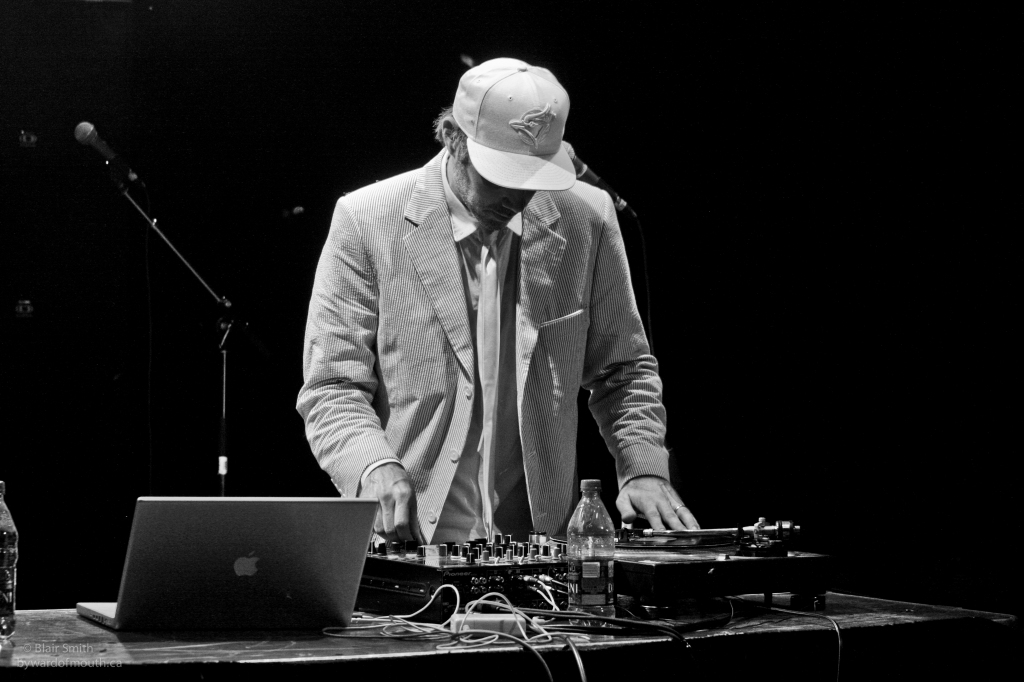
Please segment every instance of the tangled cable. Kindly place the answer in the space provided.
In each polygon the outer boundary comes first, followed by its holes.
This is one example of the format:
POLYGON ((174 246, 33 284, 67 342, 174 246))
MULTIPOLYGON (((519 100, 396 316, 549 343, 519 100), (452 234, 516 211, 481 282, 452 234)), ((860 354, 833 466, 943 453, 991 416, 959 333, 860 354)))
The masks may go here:
MULTIPOLYGON (((322 630, 324 635, 334 637, 366 637, 352 632, 379 629, 382 637, 406 639, 444 639, 436 648, 440 650, 466 649, 489 645, 504 640, 513 641, 532 653, 541 664, 549 681, 554 682, 551 670, 535 645, 553 643, 560 639, 572 651, 583 682, 587 679, 579 651, 574 640, 590 641, 586 634, 547 631, 540 617, 554 613, 559 609, 550 587, 537 580, 535 586, 530 586, 552 606, 553 611, 533 610, 529 613, 514 606, 505 595, 497 592, 490 592, 466 604, 465 617, 469 617, 478 606, 486 606, 513 614, 519 636, 501 631, 467 628, 452 622, 460 607, 461 597, 457 589, 449 584, 441 585, 422 608, 411 614, 399 616, 359 617, 353 618, 354 623, 347 627, 327 627, 322 630), (456 603, 452 615, 441 624, 420 623, 410 620, 428 609, 445 588, 455 591, 456 603)), ((577 613, 576 618, 587 616, 577 613)))

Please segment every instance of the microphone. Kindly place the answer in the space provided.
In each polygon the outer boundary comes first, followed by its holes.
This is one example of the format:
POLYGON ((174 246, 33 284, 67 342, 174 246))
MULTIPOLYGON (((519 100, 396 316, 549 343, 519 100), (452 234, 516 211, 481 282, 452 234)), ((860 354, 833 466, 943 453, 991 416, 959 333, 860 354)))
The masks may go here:
POLYGON ((74 135, 77 141, 84 145, 90 146, 97 150, 107 161, 115 171, 121 172, 130 181, 134 182, 139 180, 137 175, 117 153, 112 150, 98 134, 93 124, 83 121, 76 126, 74 135))
POLYGON ((576 177, 580 180, 604 190, 610 195, 616 210, 622 211, 628 208, 627 203, 610 185, 591 170, 588 165, 577 156, 571 144, 563 140, 563 145, 573 163, 576 173, 576 177))

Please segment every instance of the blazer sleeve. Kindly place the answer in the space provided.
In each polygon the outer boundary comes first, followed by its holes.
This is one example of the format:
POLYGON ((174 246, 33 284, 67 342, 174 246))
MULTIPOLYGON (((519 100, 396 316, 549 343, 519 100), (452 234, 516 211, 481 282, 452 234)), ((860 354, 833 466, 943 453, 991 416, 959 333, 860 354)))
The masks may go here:
POLYGON ((609 450, 615 457, 619 488, 631 479, 643 475, 654 475, 669 480, 668 454, 665 448, 665 412, 662 400, 662 387, 656 359, 650 352, 634 296, 623 239, 611 200, 604 192, 603 228, 597 244, 590 304, 590 319, 581 385, 590 391, 589 406, 609 450))
POLYGON ((328 473, 343 496, 357 496, 360 477, 366 466, 396 456, 388 443, 374 401, 379 383, 376 349, 376 334, 378 315, 378 287, 371 257, 367 251, 359 226, 343 197, 336 206, 329 235, 318 264, 307 319, 304 342, 303 373, 304 383, 297 399, 297 409, 304 419, 307 439, 321 467, 328 473))

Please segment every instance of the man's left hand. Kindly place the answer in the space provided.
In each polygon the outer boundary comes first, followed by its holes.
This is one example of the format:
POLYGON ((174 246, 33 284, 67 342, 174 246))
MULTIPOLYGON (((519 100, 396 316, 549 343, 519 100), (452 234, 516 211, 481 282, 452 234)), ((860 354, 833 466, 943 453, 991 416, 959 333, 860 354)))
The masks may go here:
POLYGON ((653 530, 663 530, 667 529, 677 530, 688 529, 695 530, 701 528, 678 494, 666 480, 656 476, 642 476, 631 479, 622 488, 615 503, 625 524, 632 523, 639 514, 643 514, 653 530))

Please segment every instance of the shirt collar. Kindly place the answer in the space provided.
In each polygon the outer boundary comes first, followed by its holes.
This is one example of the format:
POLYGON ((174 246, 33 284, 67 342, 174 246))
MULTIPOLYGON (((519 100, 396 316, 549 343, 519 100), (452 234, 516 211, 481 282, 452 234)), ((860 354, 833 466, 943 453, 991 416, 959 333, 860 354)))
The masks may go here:
MULTIPOLYGON (((442 179, 447 203, 450 212, 454 240, 458 242, 477 231, 477 227, 469 212, 461 201, 454 193, 450 186, 447 176, 447 166, 450 156, 446 150, 442 159, 441 168, 442 179)), ((518 236, 522 236, 522 212, 515 214, 510 220, 507 227, 518 236)))

